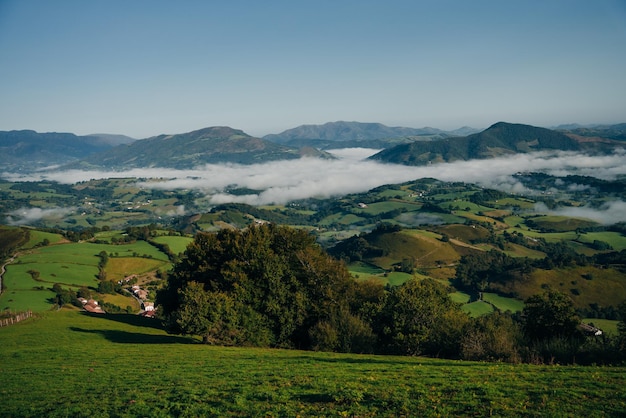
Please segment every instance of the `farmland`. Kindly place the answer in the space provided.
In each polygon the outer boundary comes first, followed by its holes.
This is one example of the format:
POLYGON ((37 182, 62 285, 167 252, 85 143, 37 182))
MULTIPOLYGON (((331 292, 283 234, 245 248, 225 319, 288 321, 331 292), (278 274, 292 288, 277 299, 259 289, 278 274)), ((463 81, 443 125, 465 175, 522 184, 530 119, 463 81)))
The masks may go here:
MULTIPOLYGON (((64 243, 53 235, 32 234, 38 241, 42 236, 51 238, 56 244, 31 248, 27 243, 25 251, 19 253, 13 262, 6 266, 6 272, 3 277, 3 292, 0 296, 0 310, 21 311, 25 310, 44 311, 53 308, 54 293, 50 289, 56 282, 63 287, 76 290, 81 287, 98 288, 98 275, 100 259, 97 254, 104 252, 111 255, 104 271, 109 280, 119 280, 130 275, 140 275, 160 269, 166 270, 170 265, 168 257, 153 246, 144 241, 137 241, 130 244, 120 245, 89 243, 64 243)), ((136 305, 132 298, 126 297, 125 301, 117 300, 117 305, 123 307, 136 305)))
POLYGON ((234 416, 597 416, 618 416, 626 413, 626 395, 623 390, 626 379, 626 370, 622 367, 543 366, 464 362, 413 357, 381 356, 307 352, 291 350, 216 347, 203 345, 191 338, 168 335, 150 320, 128 315, 89 316, 71 308, 50 312, 12 327, 0 328, 0 347, 3 407, 0 416, 234 416))
MULTIPOLYGON (((240 204, 219 205, 210 209, 206 200, 190 193, 141 189, 133 178, 84 181, 73 186, 48 183, 33 185, 2 183, 2 190, 12 195, 14 200, 3 204, 11 206, 35 197, 42 202, 49 199, 81 208, 62 219, 40 220, 45 226, 75 229, 96 228, 91 242, 69 244, 61 234, 31 228, 28 243, 21 247, 33 253, 23 252, 8 268, 5 285, 33 293, 36 288, 47 287, 56 282, 72 287, 97 285, 97 253, 105 250, 110 256, 104 272, 109 280, 119 280, 130 275, 142 275, 169 269, 171 265, 167 255, 145 241, 119 246, 125 239, 125 230, 115 226, 156 223, 165 229, 151 238, 155 244, 164 245, 175 255, 182 253, 196 231, 213 231, 225 228, 243 228, 255 222, 276 222, 310 230, 327 249, 361 234, 377 254, 347 263, 354 278, 372 278, 391 285, 398 285, 413 277, 430 277, 453 284, 457 268, 464 256, 499 250, 511 257, 540 261, 549 256, 544 245, 563 243, 577 253, 590 258, 604 252, 626 250, 626 237, 621 229, 603 227, 588 220, 534 211, 540 197, 518 196, 485 190, 471 184, 442 182, 432 179, 423 179, 398 185, 381 186, 368 192, 343 196, 335 199, 308 199, 285 205, 268 205, 256 207, 240 204), (180 204, 199 214, 187 217, 164 217, 164 213, 173 213, 180 204), (397 225, 402 231, 366 235, 382 224, 397 225), (32 270, 40 272, 37 282, 26 273, 32 270), (173 226, 187 234, 171 233, 173 226)), ((570 295, 581 310, 594 303, 614 306, 626 298, 625 277, 614 264, 604 268, 572 265, 566 268, 537 270, 520 280, 490 286, 489 291, 517 306, 527 297, 550 288, 557 289, 570 295)), ((526 175, 519 179, 536 188, 547 187, 554 178, 526 175)), ((484 305, 480 309, 468 307, 473 316, 488 310, 484 305)), ((572 205, 572 195, 563 194, 563 203, 572 205)), ((602 203, 607 195, 585 197, 602 203)), ((552 205, 558 204, 558 195, 552 194, 549 198, 552 205)), ((13 301, 25 299, 14 294, 13 301)), ((0 299, 9 308, 4 295, 0 299)), ((45 290, 36 294, 45 295, 45 290)))

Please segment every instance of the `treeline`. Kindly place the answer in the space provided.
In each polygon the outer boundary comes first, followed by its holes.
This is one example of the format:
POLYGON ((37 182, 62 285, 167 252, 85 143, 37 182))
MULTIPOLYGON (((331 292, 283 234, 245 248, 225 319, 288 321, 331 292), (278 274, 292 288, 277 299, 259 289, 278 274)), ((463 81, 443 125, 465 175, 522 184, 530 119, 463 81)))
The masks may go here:
MULTIPOLYGON (((586 337, 578 328, 579 320, 569 297, 552 291, 528 299, 521 316, 498 312, 475 319, 468 316, 449 296, 449 288, 432 279, 411 280, 398 287, 384 287, 379 281, 357 281, 351 278, 343 263, 331 257, 305 231, 267 224, 242 230, 223 230, 215 234, 203 233, 198 235, 168 276, 167 285, 156 294, 160 315, 171 333, 198 335, 208 344, 292 348, 331 351, 404 355, 424 355, 460 359, 516 362, 615 363, 625 359, 626 327, 616 339, 598 339, 586 337)), ((626 311, 626 304, 619 308, 626 311)))

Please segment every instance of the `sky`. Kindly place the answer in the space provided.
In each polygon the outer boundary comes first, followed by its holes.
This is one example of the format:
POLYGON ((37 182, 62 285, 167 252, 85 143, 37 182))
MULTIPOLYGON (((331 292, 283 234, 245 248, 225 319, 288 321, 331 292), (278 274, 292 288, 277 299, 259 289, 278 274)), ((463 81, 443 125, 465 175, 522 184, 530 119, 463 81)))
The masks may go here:
POLYGON ((481 129, 499 121, 550 127, 570 123, 626 123, 626 0, 547 0, 543 1, 453 0, 216 1, 104 0, 0 0, 0 130, 32 129, 40 132, 107 133, 123 134, 138 138, 186 132, 211 126, 230 126, 256 136, 277 133, 304 124, 318 124, 338 120, 382 123, 390 126, 431 127, 450 130, 465 126, 481 129))

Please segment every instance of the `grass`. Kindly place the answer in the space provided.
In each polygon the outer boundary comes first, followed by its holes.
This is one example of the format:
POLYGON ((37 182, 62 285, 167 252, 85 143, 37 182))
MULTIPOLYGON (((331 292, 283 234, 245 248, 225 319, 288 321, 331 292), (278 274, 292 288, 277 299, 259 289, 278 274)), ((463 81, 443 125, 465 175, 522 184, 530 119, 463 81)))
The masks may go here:
POLYGON ((472 317, 476 317, 488 314, 494 311, 493 306, 489 304, 482 301, 477 301, 473 302, 462 305, 461 309, 466 312, 472 317))
POLYGON ((90 316, 71 310, 62 310, 0 330, 3 384, 0 388, 3 403, 1 417, 26 416, 66 417, 109 416, 123 417, 140 416, 359 416, 364 417, 433 416, 618 416, 626 413, 626 367, 537 366, 448 361, 424 358, 323 353, 268 349, 211 347, 198 344, 191 338, 168 335, 157 327, 157 322, 131 315, 90 316))
POLYGON ((578 238, 580 242, 588 243, 592 243, 596 240, 605 242, 609 244, 616 251, 620 251, 626 249, 626 236, 625 236, 617 232, 604 231, 606 232, 590 232, 583 234, 578 238))
MULTIPOLYGON (((143 241, 139 241, 131 244, 123 245, 76 243, 53 245, 31 249, 18 255, 14 262, 6 266, 6 272, 3 277, 3 285, 5 290, 0 296, 0 310, 8 309, 16 311, 29 309, 38 312, 46 311, 53 307, 49 300, 55 296, 49 289, 56 283, 75 290, 82 286, 96 288, 98 284, 98 265, 100 258, 96 255, 101 251, 117 255, 109 258, 106 268, 107 279, 118 280, 130 274, 142 274, 159 269, 168 269, 170 265, 167 256, 159 251, 153 246, 143 241), (33 278, 29 271, 39 271, 39 277, 33 278)), ((123 308, 133 303, 126 302, 119 306, 123 308)))
POLYGON ((518 312, 522 311, 524 307, 524 303, 520 300, 508 297, 501 296, 494 293, 483 292, 483 300, 490 303, 501 311, 505 311, 518 312))
POLYGON ((187 245, 193 241, 193 238, 189 237, 179 236, 162 236, 154 237, 154 241, 160 243, 167 244, 172 252, 175 254, 183 253, 186 249, 187 245))
POLYGON ((592 303, 599 303, 604 306, 617 306, 626 299, 626 274, 616 269, 604 269, 591 266, 575 267, 549 270, 536 269, 529 275, 528 280, 512 282, 504 286, 502 290, 507 293, 515 292, 521 299, 525 299, 535 294, 540 294, 549 288, 567 294, 573 301, 576 308, 586 308, 592 303))
POLYGON ((143 274, 160 269, 167 270, 171 267, 170 263, 159 260, 134 257, 114 257, 109 259, 105 270, 107 279, 117 281, 133 274, 143 274))
POLYGON ((470 294, 460 291, 454 291, 456 292, 450 293, 450 298, 454 301, 458 303, 465 304, 469 302, 471 298, 470 294))
POLYGON ((615 320, 604 319, 598 318, 585 318, 581 321, 588 324, 593 324, 597 327, 601 329, 604 333, 615 336, 618 335, 618 325, 619 321, 615 320))

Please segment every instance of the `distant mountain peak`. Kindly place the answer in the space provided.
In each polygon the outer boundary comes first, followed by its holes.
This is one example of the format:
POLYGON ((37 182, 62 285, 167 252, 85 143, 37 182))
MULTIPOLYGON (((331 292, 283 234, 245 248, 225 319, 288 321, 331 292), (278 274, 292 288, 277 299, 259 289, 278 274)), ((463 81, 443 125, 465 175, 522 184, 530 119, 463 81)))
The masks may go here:
POLYGON ((448 138, 443 140, 427 142, 417 142, 400 145, 386 149, 371 157, 373 159, 389 162, 410 165, 422 165, 431 163, 450 162, 457 160, 484 159, 505 155, 545 150, 580 150, 580 144, 572 138, 560 132, 534 126, 504 122, 498 122, 481 132, 462 137, 448 138))
POLYGON ((293 144, 313 146, 327 145, 334 142, 376 141, 392 139, 434 135, 447 136, 444 131, 432 128, 424 128, 390 127, 380 123, 368 122, 342 121, 337 121, 333 122, 329 122, 319 125, 301 125, 297 127, 283 131, 282 133, 267 135, 263 138, 277 143, 293 145, 293 144))

